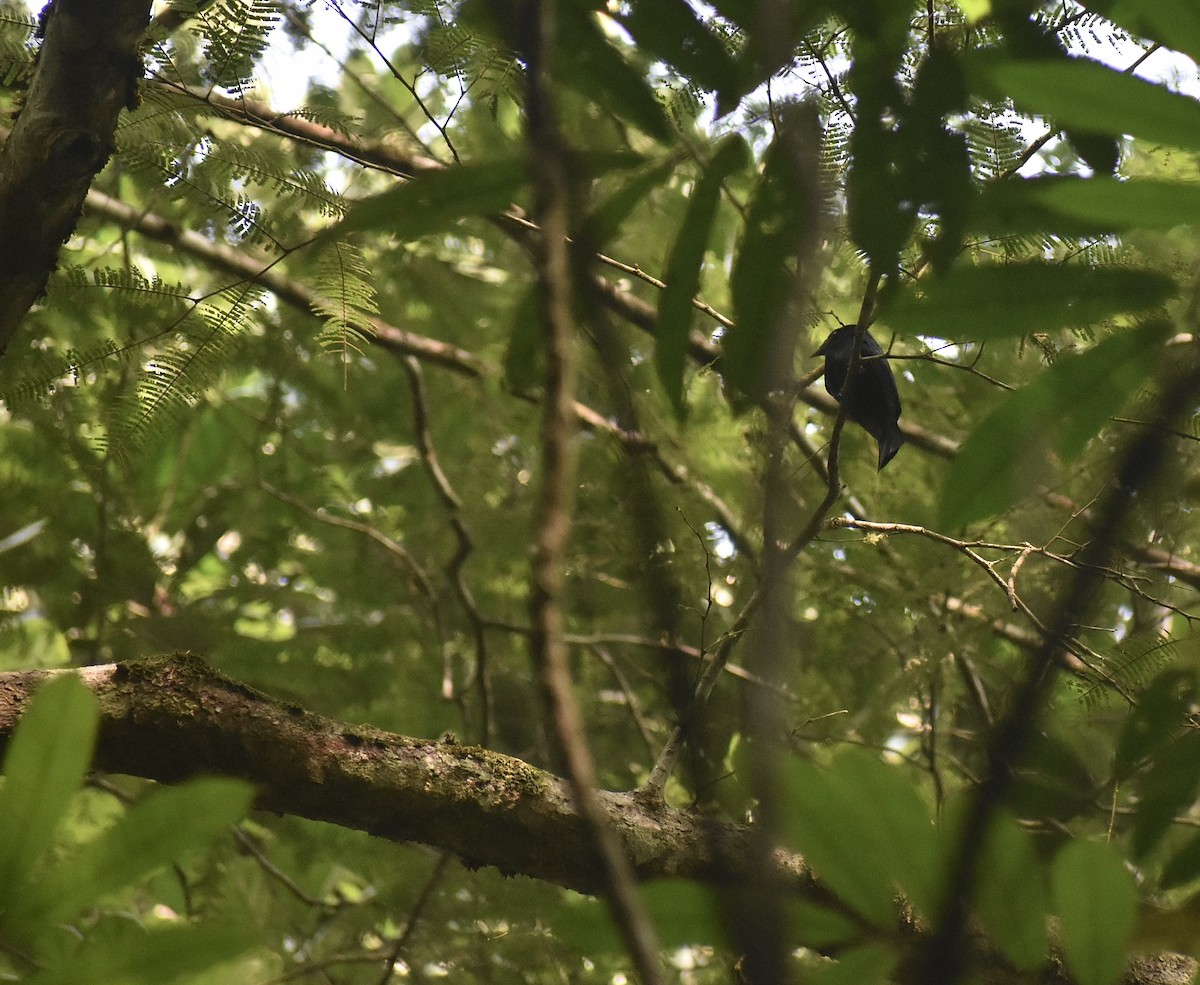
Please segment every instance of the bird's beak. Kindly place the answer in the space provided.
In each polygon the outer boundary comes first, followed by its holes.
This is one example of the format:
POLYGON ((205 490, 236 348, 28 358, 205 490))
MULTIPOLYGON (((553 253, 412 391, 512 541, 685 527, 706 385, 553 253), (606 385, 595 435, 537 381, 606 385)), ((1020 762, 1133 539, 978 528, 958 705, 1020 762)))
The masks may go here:
POLYGON ((826 344, 828 343, 823 343, 818 349, 811 354, 810 358, 814 358, 818 356, 826 355, 826 344))

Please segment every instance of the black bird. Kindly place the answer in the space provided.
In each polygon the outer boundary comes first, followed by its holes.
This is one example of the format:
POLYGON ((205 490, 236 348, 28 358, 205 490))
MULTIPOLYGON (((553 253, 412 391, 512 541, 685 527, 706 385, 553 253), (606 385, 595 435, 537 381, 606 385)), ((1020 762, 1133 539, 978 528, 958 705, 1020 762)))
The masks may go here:
MULTIPOLYGON (((880 471, 894 457, 905 439, 898 426, 901 406, 893 374, 880 346, 869 333, 864 332, 859 363, 846 412, 847 416, 856 422, 875 438, 878 444, 878 467, 880 471)), ((827 393, 839 400, 846 381, 857 325, 847 325, 834 330, 813 356, 825 355, 824 379, 827 393)))

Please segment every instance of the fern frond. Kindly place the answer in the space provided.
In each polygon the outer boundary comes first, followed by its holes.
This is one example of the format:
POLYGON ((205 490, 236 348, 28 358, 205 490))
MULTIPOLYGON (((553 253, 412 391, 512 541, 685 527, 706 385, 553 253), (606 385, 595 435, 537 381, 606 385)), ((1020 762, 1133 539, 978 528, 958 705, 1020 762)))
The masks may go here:
POLYGON ((330 106, 306 105, 289 110, 287 115, 325 127, 343 136, 355 136, 360 132, 363 119, 359 116, 343 113, 330 106))
POLYGON ((147 173, 158 184, 164 184, 195 202, 204 213, 219 212, 232 239, 277 249, 282 247, 275 215, 313 210, 326 217, 337 218, 345 213, 345 205, 318 174, 251 148, 205 137, 187 146, 156 138, 122 146, 122 159, 131 170, 147 173), (251 192, 260 189, 277 200, 269 203, 251 192))
POLYGON ((318 295, 312 308, 326 320, 316 341, 326 350, 335 353, 342 359, 345 383, 352 354, 361 352, 361 347, 374 333, 372 319, 378 315, 378 305, 369 267, 359 249, 347 243, 336 242, 319 256, 312 283, 318 295))
POLYGON ((705 96, 704 91, 693 85, 665 85, 656 88, 656 94, 673 123, 681 130, 686 130, 692 127, 705 108, 705 96))
POLYGON ((128 455, 200 403, 209 387, 215 384, 222 371, 233 362, 234 350, 254 324, 253 317, 263 301, 264 293, 254 286, 242 286, 233 294, 227 294, 198 306, 194 315, 181 324, 167 343, 145 357, 141 366, 142 374, 132 394, 116 403, 106 425, 108 450, 118 458, 128 455))
MULTIPOLYGON (((1179 641, 1153 630, 1148 630, 1130 636, 1118 643, 1106 662, 1108 675, 1124 692, 1136 694, 1141 691, 1157 672, 1167 664, 1175 662, 1182 657, 1182 649, 1179 641)), ((1094 683, 1085 689, 1080 697, 1087 703, 1097 702, 1111 690, 1100 683, 1094 683)))
POLYGON ((1019 121, 988 115, 970 115, 964 122, 962 127, 967 139, 969 151, 973 166, 972 171, 978 181, 985 183, 997 179, 1016 165, 1027 143, 1023 127, 1019 121))
POLYGON ((0 5, 0 84, 9 87, 26 83, 31 75, 34 62, 34 53, 31 45, 35 23, 26 10, 10 2, 5 2, 0 5))
POLYGON ((52 283, 52 289, 56 296, 60 294, 67 296, 74 295, 100 288, 120 293, 125 303, 143 307, 157 307, 178 302, 193 303, 185 286, 177 282, 168 282, 157 276, 150 278, 136 268, 114 267, 102 267, 90 269, 75 265, 62 267, 57 273, 52 283))
POLYGON ((107 339, 81 350, 71 348, 61 351, 30 351, 15 359, 12 368, 13 382, 0 390, 0 400, 12 412, 44 400, 55 393, 60 386, 77 386, 84 381, 85 370, 115 356, 127 355, 128 349, 120 346, 115 340, 107 339))
POLYGON ((280 20, 279 5, 273 0, 219 0, 198 13, 198 20, 205 37, 204 53, 207 63, 204 73, 208 84, 226 89, 233 94, 240 94, 252 85, 255 67, 267 46, 270 35, 280 20))
POLYGON ((206 152, 196 168, 195 179, 206 178, 213 187, 219 187, 221 182, 243 180, 271 190, 282 198, 290 199, 298 206, 315 206, 326 216, 341 216, 345 209, 338 196, 320 176, 311 170, 295 167, 281 168, 279 162, 262 153, 237 144, 225 142, 213 142, 206 145, 206 152))

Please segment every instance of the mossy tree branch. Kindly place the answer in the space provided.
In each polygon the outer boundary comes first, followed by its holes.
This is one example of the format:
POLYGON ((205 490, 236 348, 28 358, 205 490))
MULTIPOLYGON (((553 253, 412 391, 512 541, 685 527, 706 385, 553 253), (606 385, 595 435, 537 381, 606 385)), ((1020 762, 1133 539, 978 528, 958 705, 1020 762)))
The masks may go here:
MULTIPOLYGON (((510 756, 453 742, 408 737, 325 718, 273 698, 218 673, 194 655, 178 654, 70 671, 25 671, 0 673, 0 755, 36 688, 53 674, 79 673, 100 701, 101 722, 94 763, 98 769, 172 783, 205 773, 242 778, 256 785, 258 809, 331 823, 399 842, 417 842, 454 853, 468 866, 494 866, 506 874, 530 876, 588 893, 599 890, 601 871, 595 845, 573 805, 566 781, 510 756)), ((599 795, 640 880, 679 876, 724 885, 744 879, 749 871, 752 829, 668 807, 635 794, 601 791, 599 795)), ((1135 959, 1126 973, 1128 985, 1180 985, 1191 980, 1196 963, 1173 953, 1135 959)), ((825 906, 840 906, 797 855, 775 851, 777 877, 792 892, 825 906)), ((987 981, 1014 984, 1033 980, 1009 969, 982 939, 974 958, 989 969, 987 981)), ((900 927, 909 953, 895 980, 912 981, 925 934, 909 922, 900 927)), ((1066 982, 1065 974, 1050 966, 1038 982, 1066 982)))
MULTIPOLYGON (((399 735, 328 719, 275 699, 217 673, 196 656, 180 655, 89 667, 78 672, 100 700, 102 720, 95 759, 95 768, 172 783, 203 773, 243 778, 257 786, 259 809, 336 824, 395 841, 421 843, 453 852, 470 866, 494 866, 506 873, 527 875, 588 893, 597 890, 600 869, 595 847, 574 807, 565 781, 520 760, 478 747, 399 735)), ((649 803, 630 793, 600 793, 640 879, 675 876, 722 882, 743 872, 749 844, 748 829, 649 803)), ((0 673, 0 754, 36 686, 56 670, 0 673)), ((797 889, 827 900, 801 859, 780 854, 779 877, 797 889)))

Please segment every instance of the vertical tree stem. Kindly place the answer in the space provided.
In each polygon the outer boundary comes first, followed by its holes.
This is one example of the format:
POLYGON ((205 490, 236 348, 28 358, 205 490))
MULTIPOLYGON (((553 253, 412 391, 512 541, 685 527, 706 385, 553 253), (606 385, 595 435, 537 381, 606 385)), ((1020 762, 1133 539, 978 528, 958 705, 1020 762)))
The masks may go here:
POLYGON ((546 706, 551 733, 578 808, 587 823, 600 856, 605 893, 636 970, 644 985, 659 985, 662 974, 653 927, 638 894, 633 869, 613 833, 596 791, 596 773, 570 675, 562 602, 565 556, 570 530, 575 465, 573 443, 575 421, 573 348, 574 344, 569 246, 570 195, 567 157, 554 121, 551 93, 552 66, 548 64, 555 45, 555 0, 528 0, 525 60, 528 73, 528 136, 535 190, 535 210, 542 233, 537 250, 541 318, 546 366, 542 447, 542 481, 537 509, 531 596, 531 645, 546 706))

